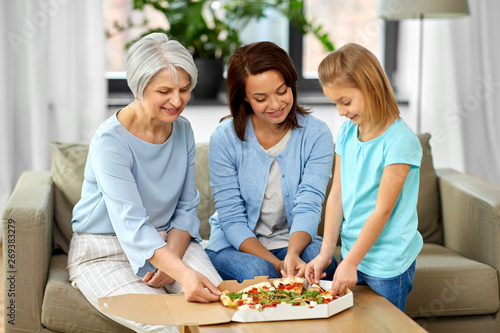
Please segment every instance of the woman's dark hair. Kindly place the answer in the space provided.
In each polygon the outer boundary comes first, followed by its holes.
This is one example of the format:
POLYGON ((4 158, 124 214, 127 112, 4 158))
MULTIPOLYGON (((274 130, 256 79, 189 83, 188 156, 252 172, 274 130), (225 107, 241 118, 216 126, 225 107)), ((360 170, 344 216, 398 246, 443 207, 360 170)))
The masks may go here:
POLYGON ((249 103, 244 100, 247 78, 251 75, 257 75, 270 70, 276 70, 282 75, 286 85, 292 90, 293 98, 293 104, 290 112, 285 120, 279 125, 288 129, 300 127, 296 117, 296 113, 305 114, 309 113, 308 109, 303 108, 297 104, 297 73, 292 61, 288 54, 280 47, 274 43, 270 42, 257 42, 239 47, 231 57, 228 64, 227 71, 226 90, 235 132, 240 140, 244 141, 245 131, 249 116, 254 112, 249 103))

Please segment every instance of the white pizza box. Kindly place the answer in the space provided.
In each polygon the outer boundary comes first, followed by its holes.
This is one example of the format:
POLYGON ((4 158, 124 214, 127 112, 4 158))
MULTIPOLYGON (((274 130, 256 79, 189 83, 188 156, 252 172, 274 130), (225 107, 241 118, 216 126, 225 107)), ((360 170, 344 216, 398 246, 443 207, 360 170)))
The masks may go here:
MULTIPOLYGON (((349 290, 345 295, 327 304, 319 304, 312 308, 305 306, 294 306, 287 304, 280 304, 273 308, 266 308, 260 311, 256 309, 236 310, 225 307, 219 302, 205 304, 186 301, 183 294, 150 295, 138 294, 129 294, 99 298, 99 305, 102 311, 128 319, 147 324, 158 325, 206 325, 233 322, 255 322, 327 318, 353 306, 353 293, 349 290)), ((236 292, 247 286, 262 282, 268 281, 268 277, 255 277, 254 279, 246 280, 241 283, 233 280, 229 281, 224 281, 217 287, 221 290, 236 292)), ((322 287, 328 289, 332 281, 319 281, 322 287)))

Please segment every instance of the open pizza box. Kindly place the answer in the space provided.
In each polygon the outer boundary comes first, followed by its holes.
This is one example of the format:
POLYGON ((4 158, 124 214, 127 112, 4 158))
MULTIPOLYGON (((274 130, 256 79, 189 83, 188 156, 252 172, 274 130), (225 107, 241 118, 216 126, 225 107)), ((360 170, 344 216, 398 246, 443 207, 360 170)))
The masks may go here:
MULTIPOLYGON (((346 294, 327 304, 318 304, 311 308, 307 306, 293 306, 289 304, 279 304, 275 307, 266 308, 260 311, 256 309, 236 310, 225 307, 219 302, 205 304, 186 301, 183 294, 150 295, 138 294, 129 294, 99 298, 99 305, 102 311, 128 319, 147 324, 162 325, 206 325, 233 322, 254 322, 311 319, 318 318, 327 318, 353 306, 353 294, 349 289, 346 294)), ((241 283, 233 280, 229 281, 223 281, 218 287, 221 291, 226 290, 236 292, 248 286, 262 282, 269 281, 267 277, 256 277, 251 280, 246 280, 241 283)), ((329 289, 331 281, 323 281, 319 282, 322 288, 329 289)))

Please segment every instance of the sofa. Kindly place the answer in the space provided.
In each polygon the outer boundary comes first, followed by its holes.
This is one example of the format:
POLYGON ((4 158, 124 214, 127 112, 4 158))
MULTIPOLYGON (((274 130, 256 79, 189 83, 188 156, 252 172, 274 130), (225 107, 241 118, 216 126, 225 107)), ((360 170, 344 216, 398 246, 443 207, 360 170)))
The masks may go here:
MULTIPOLYGON (((408 299, 406 313, 429 332, 500 332, 499 302, 500 240, 500 188, 472 176, 449 169, 433 169, 429 134, 419 135, 423 150, 420 191, 418 207, 419 229, 424 238, 425 245, 417 259, 414 287, 408 299)), ((71 235, 71 218, 72 208, 79 198, 88 146, 83 144, 74 144, 54 142, 51 171, 25 171, 20 177, 3 213, 3 235, 5 332, 125 332, 130 331, 103 316, 89 304, 79 291, 70 285, 66 267, 68 246, 71 235)), ((202 223, 200 233, 204 239, 208 239, 210 231, 208 219, 214 210, 208 171, 208 143, 198 143, 197 148, 196 167, 196 185, 202 198, 197 214, 202 223)), ((319 232, 324 229, 321 222, 319 232)))

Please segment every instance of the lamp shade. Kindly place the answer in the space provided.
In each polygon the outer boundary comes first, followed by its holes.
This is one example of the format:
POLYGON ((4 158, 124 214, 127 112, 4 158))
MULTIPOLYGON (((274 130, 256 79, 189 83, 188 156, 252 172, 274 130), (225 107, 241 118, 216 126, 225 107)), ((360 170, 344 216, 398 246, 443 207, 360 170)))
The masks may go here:
POLYGON ((378 13, 379 17, 389 20, 393 20, 417 18, 457 18, 470 15, 469 8, 467 0, 381 0, 380 3, 378 13))

